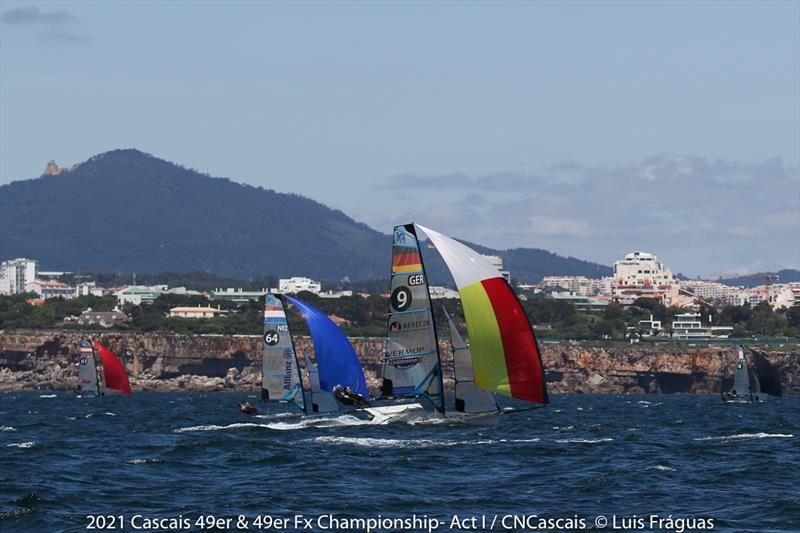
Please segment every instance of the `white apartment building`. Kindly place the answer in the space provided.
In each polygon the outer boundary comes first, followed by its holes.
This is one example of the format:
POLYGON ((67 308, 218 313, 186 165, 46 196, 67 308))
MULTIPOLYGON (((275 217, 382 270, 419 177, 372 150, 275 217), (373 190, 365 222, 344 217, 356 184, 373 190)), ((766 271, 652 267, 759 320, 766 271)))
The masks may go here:
POLYGON ((503 270, 503 261, 501 257, 493 255, 488 255, 480 254, 485 258, 492 264, 492 266, 498 270, 503 278, 510 283, 510 271, 503 270))
POLYGON ((572 293, 587 296, 593 294, 591 280, 583 276, 544 276, 540 285, 550 288, 562 288, 572 293))
POLYGON ((75 289, 64 283, 56 281, 37 280, 36 279, 25 284, 24 292, 32 292, 37 294, 39 298, 46 299, 58 298, 71 299, 75 297, 75 289))
POLYGON ((18 258, 1 262, 0 265, 0 294, 11 295, 25 292, 25 288, 26 284, 35 280, 37 276, 38 268, 38 261, 22 258, 18 258))
POLYGON ((614 283, 613 296, 614 300, 623 305, 629 305, 640 297, 656 299, 669 306, 673 298, 677 296, 677 291, 673 289, 675 282, 672 272, 659 261, 655 255, 640 251, 635 251, 626 255, 624 260, 614 262, 614 283))
POLYGON ((286 279, 279 279, 279 293, 295 294, 300 292, 307 291, 318 295, 321 291, 321 283, 305 277, 293 277, 286 279))
POLYGON ((175 307, 170 309, 169 313, 169 317, 176 317, 198 319, 205 319, 214 318, 216 314, 221 313, 220 308, 213 308, 209 306, 205 307, 201 307, 175 307))
POLYGON ((705 300, 722 303, 731 304, 737 303, 741 289, 733 287, 717 282, 701 280, 688 280, 679 282, 682 289, 688 291, 705 300))
POLYGON ((76 297, 91 295, 99 297, 103 296, 104 292, 102 288, 96 286, 96 282, 85 282, 78 284, 75 288, 75 293, 76 297))
POLYGON ((177 287, 169 289, 167 285, 145 286, 139 286, 133 285, 122 288, 114 293, 120 306, 122 306, 128 303, 139 306, 144 303, 151 303, 156 299, 163 294, 196 295, 201 295, 202 293, 192 290, 188 290, 184 287, 177 287))
POLYGON ((688 340, 698 340, 716 338, 728 338, 734 327, 726 326, 703 326, 700 313, 686 313, 676 315, 672 325, 672 337, 677 339, 688 340))

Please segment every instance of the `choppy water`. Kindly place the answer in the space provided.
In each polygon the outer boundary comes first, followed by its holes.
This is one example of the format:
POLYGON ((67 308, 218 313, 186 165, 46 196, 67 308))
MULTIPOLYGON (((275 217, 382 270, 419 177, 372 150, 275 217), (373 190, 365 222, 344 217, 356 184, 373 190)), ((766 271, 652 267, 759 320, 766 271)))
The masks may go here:
MULTIPOLYGON (((125 532, 144 524, 144 518, 187 518, 193 523, 201 514, 233 519, 229 528, 236 530, 236 517, 243 515, 251 532, 257 516, 288 517, 298 514, 314 519, 325 513, 358 518, 427 516, 442 521, 437 531, 448 531, 453 515, 486 520, 484 528, 498 515, 494 530, 501 531, 505 514, 586 520, 586 529, 601 530, 593 524, 597 514, 620 520, 648 517, 642 528, 629 521, 627 530, 681 531, 677 523, 651 526, 649 515, 712 519, 715 531, 800 531, 800 397, 756 405, 725 405, 713 396, 555 396, 546 409, 508 415, 498 427, 477 427, 448 423, 371 426, 352 416, 316 420, 279 417, 274 411, 259 419, 240 414, 235 407, 247 394, 136 394, 130 397, 78 398, 70 394, 0 393, 0 531, 85 531, 88 514, 123 515, 125 532)), ((314 521, 311 529, 322 530, 329 524, 314 521)))

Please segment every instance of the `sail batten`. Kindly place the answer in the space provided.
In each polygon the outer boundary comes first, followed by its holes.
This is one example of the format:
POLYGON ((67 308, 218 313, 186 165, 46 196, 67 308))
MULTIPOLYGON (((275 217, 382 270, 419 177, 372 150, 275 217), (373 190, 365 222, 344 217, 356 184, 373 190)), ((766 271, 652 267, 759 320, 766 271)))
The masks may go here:
POLYGON ((468 247, 451 238, 423 226, 417 225, 430 239, 444 260, 458 287, 467 324, 475 379, 477 385, 488 390, 533 403, 548 403, 546 382, 540 351, 532 328, 518 299, 507 282, 487 259, 468 247))

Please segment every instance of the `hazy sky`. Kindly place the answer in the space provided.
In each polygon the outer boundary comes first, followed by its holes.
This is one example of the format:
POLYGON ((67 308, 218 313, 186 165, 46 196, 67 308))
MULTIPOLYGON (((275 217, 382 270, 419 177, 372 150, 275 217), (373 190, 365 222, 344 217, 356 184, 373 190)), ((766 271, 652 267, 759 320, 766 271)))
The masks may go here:
POLYGON ((105 150, 133 147, 209 173, 314 198, 388 233, 394 223, 417 221, 447 233, 497 248, 528 246, 609 264, 635 248, 655 253, 676 272, 704 276, 800 266, 800 2, 441 3, 19 2, 2 0, 0 12, 0 183, 38 176, 50 158, 67 167, 105 150))

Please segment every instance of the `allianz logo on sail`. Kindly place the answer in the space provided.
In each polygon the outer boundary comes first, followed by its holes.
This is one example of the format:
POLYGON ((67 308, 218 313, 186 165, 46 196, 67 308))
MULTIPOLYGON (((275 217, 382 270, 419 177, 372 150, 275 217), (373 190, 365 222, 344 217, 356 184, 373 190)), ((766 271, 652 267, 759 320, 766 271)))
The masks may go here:
POLYGON ((395 320, 390 323, 388 329, 390 332, 409 331, 416 331, 426 329, 430 326, 430 320, 404 321, 395 320))

